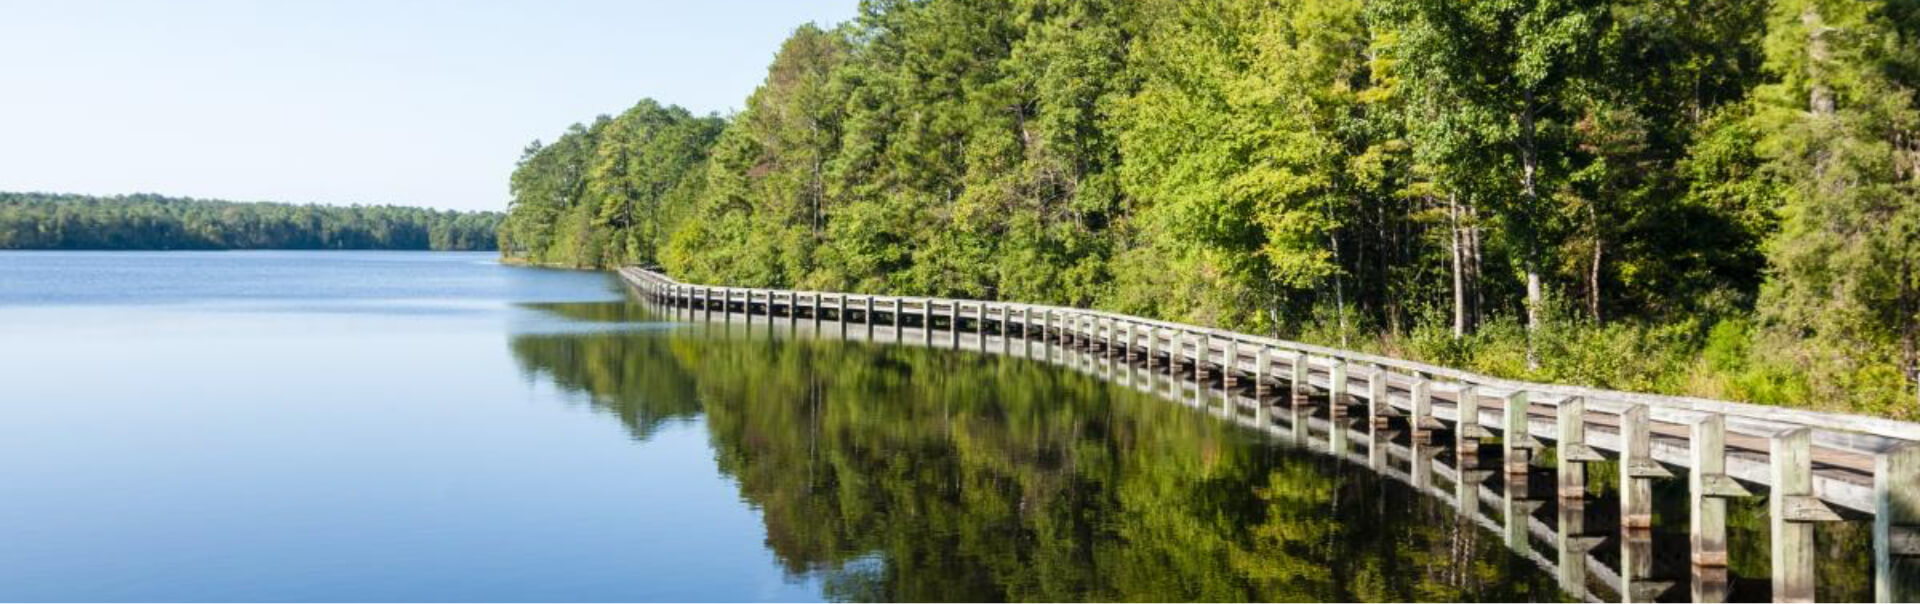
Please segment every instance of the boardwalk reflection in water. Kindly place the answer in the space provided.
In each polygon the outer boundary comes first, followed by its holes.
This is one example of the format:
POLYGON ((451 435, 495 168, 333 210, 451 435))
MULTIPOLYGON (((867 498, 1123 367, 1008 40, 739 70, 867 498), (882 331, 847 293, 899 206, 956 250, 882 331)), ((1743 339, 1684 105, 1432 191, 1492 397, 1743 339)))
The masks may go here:
MULTIPOLYGON (((1395 436, 1388 479, 1361 463, 1324 454, 1330 433, 1326 417, 1258 418, 1300 436, 1293 445, 1220 417, 1226 396, 1120 363, 1037 344, 1034 355, 1054 363, 995 355, 838 340, 788 332, 789 325, 692 324, 661 330, 636 305, 570 304, 544 307, 557 315, 632 328, 515 336, 510 346, 524 367, 585 393, 643 440, 663 421, 705 421, 720 469, 740 482, 741 496, 763 510, 769 545, 792 573, 822 575, 830 598, 846 600, 1435 600, 1510 601, 1567 599, 1539 557, 1518 555, 1488 518, 1498 518, 1508 482, 1497 477, 1479 486, 1480 513, 1460 516, 1445 499, 1419 491, 1459 490, 1452 454, 1395 436), (1138 385, 1142 379, 1164 394, 1156 398, 1115 382, 1138 385)), ((1548 495, 1520 529, 1551 565, 1555 526, 1615 527, 1611 467, 1596 463, 1588 481, 1601 496, 1580 509, 1557 509, 1548 495)), ((1764 502, 1734 501, 1730 529, 1735 533, 1730 597, 1767 598, 1764 502)), ((1864 531, 1844 527, 1824 532, 1822 600, 1870 599, 1864 531)), ((1587 567, 1619 569, 1621 551, 1685 552, 1685 497, 1656 492, 1657 531, 1631 549, 1600 530, 1587 567)), ((1673 582, 1662 599, 1687 599, 1690 566, 1680 560, 1653 558, 1650 574, 1673 582)), ((1617 599, 1618 573, 1610 582, 1580 575, 1578 599, 1617 599)), ((1553 478, 1546 474, 1529 486, 1550 494, 1553 478)), ((1367 461, 1362 441, 1337 443, 1367 461)))

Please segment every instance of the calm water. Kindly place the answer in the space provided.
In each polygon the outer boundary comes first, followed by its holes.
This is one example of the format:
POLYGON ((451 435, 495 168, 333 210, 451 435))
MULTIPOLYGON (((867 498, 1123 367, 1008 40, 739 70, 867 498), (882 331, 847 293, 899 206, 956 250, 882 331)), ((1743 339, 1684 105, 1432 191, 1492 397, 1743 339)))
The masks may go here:
POLYGON ((1560 600, 1552 577, 1506 550, 1492 532, 1457 522, 1447 506, 1355 466, 1286 448, 1207 414, 1042 363, 972 353, 786 337, 665 321, 630 303, 608 274, 502 267, 482 253, 0 253, 0 577, 0 600, 1560 600))

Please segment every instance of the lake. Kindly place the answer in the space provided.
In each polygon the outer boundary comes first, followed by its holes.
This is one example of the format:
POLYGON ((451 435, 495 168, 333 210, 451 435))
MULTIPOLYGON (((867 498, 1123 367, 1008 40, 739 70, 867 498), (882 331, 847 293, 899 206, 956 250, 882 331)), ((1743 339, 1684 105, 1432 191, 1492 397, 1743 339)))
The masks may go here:
POLYGON ((1354 464, 1297 448, 1208 413, 1043 361, 675 321, 634 302, 611 274, 498 265, 491 254, 354 252, 67 253, 0 252, 0 600, 845 600, 1562 600, 1555 578, 1441 501, 1354 464))

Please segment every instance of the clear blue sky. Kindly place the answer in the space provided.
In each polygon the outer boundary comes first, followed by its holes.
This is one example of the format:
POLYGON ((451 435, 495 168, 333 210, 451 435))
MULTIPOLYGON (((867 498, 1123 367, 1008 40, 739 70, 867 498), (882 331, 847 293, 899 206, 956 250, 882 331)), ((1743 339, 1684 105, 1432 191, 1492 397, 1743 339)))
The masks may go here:
POLYGON ((837 23, 854 17, 858 1, 707 0, 574 2, 211 2, 127 2, 0 0, 0 107, 0 190, 110 194, 139 192, 226 199, 337 203, 393 203, 467 209, 503 209, 507 196, 507 177, 523 146, 534 139, 549 140, 571 123, 618 111, 647 96, 703 113, 735 111, 761 79, 780 42, 802 22, 837 23))

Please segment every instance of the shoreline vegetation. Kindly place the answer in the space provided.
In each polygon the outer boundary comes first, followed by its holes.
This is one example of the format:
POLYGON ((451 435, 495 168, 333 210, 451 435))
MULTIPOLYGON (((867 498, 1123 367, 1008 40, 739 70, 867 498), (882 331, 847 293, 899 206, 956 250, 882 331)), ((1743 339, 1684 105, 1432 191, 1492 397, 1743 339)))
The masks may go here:
POLYGON ((649 99, 528 146, 511 178, 512 202, 499 234, 503 256, 577 267, 656 264, 686 282, 1025 301, 1105 309, 1373 352, 1516 378, 1920 419, 1920 8, 1891 0, 1548 0, 1497 3, 1367 0, 1077 0, 929 0, 867 3, 850 23, 796 28, 738 114, 699 116, 649 99))
POLYGON ((504 215, 496 212, 469 212, 389 205, 346 206, 209 200, 142 194, 111 196, 0 192, 0 250, 240 250, 245 249, 494 251, 497 228, 504 215))

